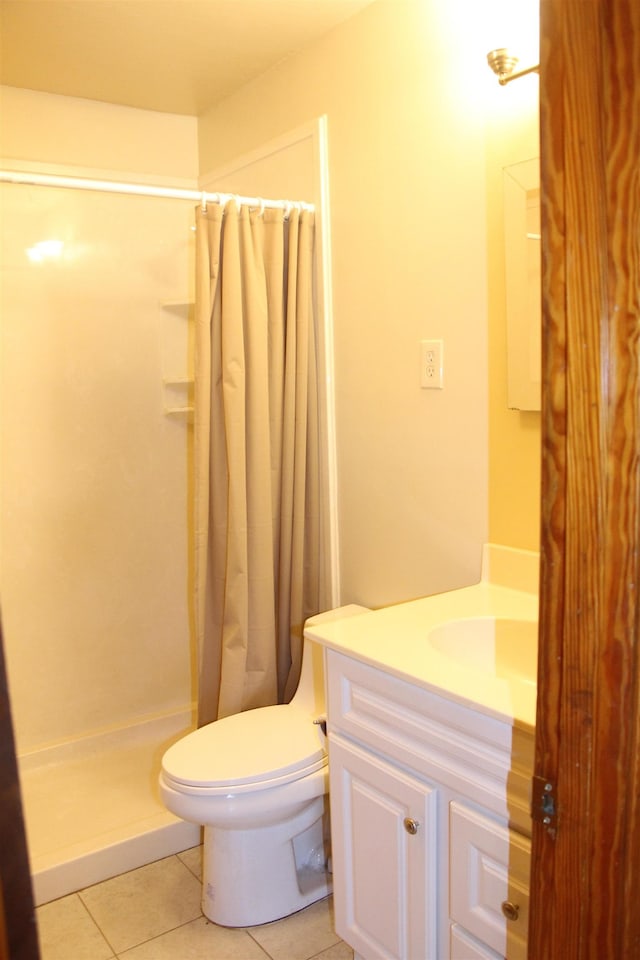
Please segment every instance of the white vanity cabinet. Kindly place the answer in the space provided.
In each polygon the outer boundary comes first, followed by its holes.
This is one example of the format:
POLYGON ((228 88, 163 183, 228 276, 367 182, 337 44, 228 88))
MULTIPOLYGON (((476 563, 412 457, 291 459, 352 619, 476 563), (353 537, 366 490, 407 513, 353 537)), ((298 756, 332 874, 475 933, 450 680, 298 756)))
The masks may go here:
POLYGON ((436 851, 437 789, 351 744, 337 734, 330 734, 330 761, 334 880, 339 892, 333 895, 337 929, 358 953, 369 960, 388 960, 392 958, 436 957, 437 920, 435 911, 437 868, 436 851))
POLYGON ((533 758, 533 732, 492 717, 332 649, 326 649, 326 664, 335 915, 337 933, 365 960, 526 960, 530 842, 529 792, 533 758))

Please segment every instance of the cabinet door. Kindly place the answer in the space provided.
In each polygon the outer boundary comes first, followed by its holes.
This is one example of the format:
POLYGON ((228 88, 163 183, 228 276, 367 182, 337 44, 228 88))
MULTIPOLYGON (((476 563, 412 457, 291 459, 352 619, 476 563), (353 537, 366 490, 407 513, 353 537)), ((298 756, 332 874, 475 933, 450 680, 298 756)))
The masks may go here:
POLYGON ((431 960, 438 956, 436 920, 436 837, 437 793, 435 789, 332 733, 329 748, 330 785, 336 931, 356 952, 369 960, 431 960))

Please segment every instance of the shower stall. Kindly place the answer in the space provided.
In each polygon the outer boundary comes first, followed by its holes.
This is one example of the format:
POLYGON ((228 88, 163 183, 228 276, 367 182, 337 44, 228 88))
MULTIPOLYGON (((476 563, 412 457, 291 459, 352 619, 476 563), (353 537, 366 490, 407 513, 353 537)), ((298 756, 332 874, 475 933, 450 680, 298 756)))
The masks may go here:
POLYGON ((42 903, 99 880, 199 843, 199 828, 176 819, 162 807, 155 782, 163 749, 193 726, 193 645, 189 603, 188 486, 191 461, 193 225, 194 201, 3 183, 0 187, 1 433, 0 578, 5 650, 36 903, 42 903))

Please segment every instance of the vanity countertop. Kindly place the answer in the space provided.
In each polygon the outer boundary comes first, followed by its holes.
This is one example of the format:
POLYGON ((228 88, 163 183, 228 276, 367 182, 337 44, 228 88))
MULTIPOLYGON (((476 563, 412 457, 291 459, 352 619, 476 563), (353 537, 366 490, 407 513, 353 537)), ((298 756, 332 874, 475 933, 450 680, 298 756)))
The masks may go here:
POLYGON ((535 593, 484 580, 476 585, 327 622, 307 622, 304 636, 318 643, 445 697, 530 731, 534 730, 537 684, 515 677, 500 677, 474 667, 467 661, 454 659, 438 650, 428 639, 429 631, 444 624, 465 619, 490 618, 513 620, 538 621, 538 597, 535 593))

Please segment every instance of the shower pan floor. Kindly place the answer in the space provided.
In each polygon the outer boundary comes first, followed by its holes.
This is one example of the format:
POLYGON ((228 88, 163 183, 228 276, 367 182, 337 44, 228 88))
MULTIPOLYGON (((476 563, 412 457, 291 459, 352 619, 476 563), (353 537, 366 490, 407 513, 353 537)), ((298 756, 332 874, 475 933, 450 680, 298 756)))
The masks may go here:
POLYGON ((178 819, 165 809, 159 796, 158 779, 161 756, 169 745, 192 728, 190 715, 185 712, 113 732, 50 748, 20 759, 20 779, 35 902, 40 905, 92 884, 200 844, 200 827, 178 819))

